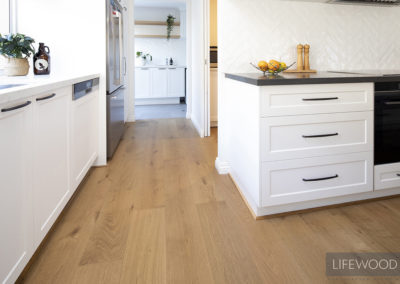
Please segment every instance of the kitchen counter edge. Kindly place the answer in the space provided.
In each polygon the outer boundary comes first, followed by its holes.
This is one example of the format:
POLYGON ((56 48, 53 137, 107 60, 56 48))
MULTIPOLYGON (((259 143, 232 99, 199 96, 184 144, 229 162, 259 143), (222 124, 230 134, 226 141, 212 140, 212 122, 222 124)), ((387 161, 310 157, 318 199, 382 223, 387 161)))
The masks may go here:
POLYGON ((238 81, 257 86, 291 85, 312 84, 324 84, 347 83, 357 83, 380 82, 400 81, 400 76, 398 75, 387 76, 377 75, 368 75, 348 74, 344 74, 325 72, 315 74, 311 74, 308 76, 301 75, 305 77, 296 77, 292 74, 289 75, 285 74, 275 78, 273 77, 263 77, 256 73, 245 73, 241 74, 225 73, 226 78, 238 81))
POLYGON ((0 104, 6 104, 21 100, 52 90, 75 84, 84 81, 89 80, 100 77, 100 73, 89 73, 89 74, 54 77, 48 76, 44 78, 24 78, 22 77, 20 81, 14 78, 12 83, 19 84, 27 84, 22 86, 12 87, 8 89, 0 90, 0 104), (30 82, 29 79, 34 79, 30 82), (23 80, 27 80, 26 82, 23 80))

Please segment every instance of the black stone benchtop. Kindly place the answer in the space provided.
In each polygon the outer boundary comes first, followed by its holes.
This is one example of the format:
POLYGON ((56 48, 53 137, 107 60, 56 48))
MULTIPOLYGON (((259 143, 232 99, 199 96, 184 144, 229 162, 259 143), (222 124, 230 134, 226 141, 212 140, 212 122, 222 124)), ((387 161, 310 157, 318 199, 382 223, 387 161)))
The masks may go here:
POLYGON ((400 83, 400 71, 393 70, 383 71, 362 71, 348 71, 344 72, 338 71, 323 71, 316 73, 300 74, 286 73, 282 73, 278 75, 270 75, 264 76, 260 73, 248 73, 238 74, 226 73, 224 77, 231 79, 258 86, 285 85, 312 84, 348 83, 382 82, 399 81, 400 83))

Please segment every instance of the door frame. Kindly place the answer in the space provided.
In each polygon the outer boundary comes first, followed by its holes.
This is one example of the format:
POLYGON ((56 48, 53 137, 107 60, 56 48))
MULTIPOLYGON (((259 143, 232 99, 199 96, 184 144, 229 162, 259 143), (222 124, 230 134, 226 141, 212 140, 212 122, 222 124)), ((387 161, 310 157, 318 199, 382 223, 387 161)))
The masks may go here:
MULTIPOLYGON (((210 73, 209 62, 210 28, 210 0, 186 0, 186 29, 185 33, 186 39, 186 61, 187 69, 186 78, 187 86, 186 99, 187 109, 186 118, 191 120, 192 114, 193 103, 192 96, 192 83, 194 79, 192 75, 192 29, 192 2, 197 1, 203 1, 203 14, 201 18, 203 23, 203 50, 204 58, 202 58, 204 65, 202 86, 204 91, 200 100, 204 109, 201 111, 203 114, 203 120, 200 127, 204 129, 198 129, 200 137, 210 136, 210 73)), ((134 122, 135 120, 135 66, 135 59, 134 54, 135 40, 134 35, 128 39, 129 44, 128 45, 129 55, 126 54, 128 62, 128 85, 130 95, 126 101, 130 104, 127 108, 128 113, 126 116, 128 121, 134 122)), ((134 11, 135 1, 128 1, 129 24, 130 22, 128 34, 134 34, 134 11)))

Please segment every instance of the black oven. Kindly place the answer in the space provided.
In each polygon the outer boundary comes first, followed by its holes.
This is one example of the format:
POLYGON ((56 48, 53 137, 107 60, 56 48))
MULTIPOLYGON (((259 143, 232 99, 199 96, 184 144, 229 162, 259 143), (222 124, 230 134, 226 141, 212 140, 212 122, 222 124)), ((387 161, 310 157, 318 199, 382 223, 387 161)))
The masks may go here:
POLYGON ((375 132, 374 163, 377 165, 400 162, 400 82, 384 82, 384 83, 375 83, 375 132))

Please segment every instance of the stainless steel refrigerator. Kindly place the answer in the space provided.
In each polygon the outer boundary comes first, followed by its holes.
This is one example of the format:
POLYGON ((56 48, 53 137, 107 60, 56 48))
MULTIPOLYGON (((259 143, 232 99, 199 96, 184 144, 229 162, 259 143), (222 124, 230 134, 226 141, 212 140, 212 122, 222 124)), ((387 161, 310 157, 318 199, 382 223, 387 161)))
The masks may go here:
POLYGON ((123 134, 124 130, 124 94, 125 90, 124 85, 124 76, 126 72, 126 61, 123 50, 124 43, 123 34, 123 8, 118 4, 112 0, 108 0, 107 3, 107 157, 111 158, 116 150, 123 134))

